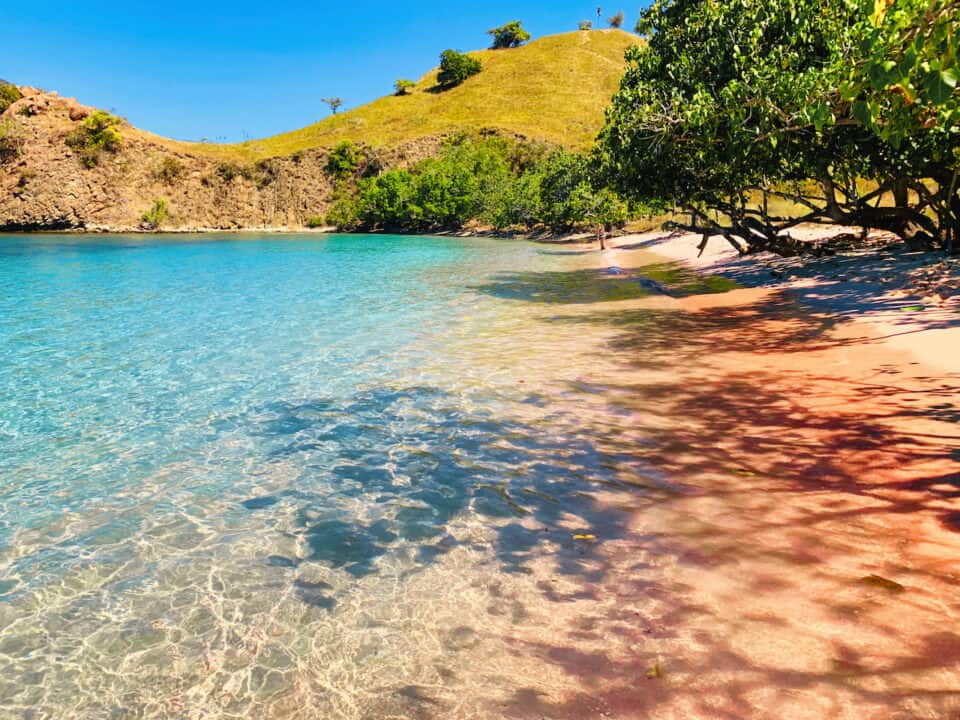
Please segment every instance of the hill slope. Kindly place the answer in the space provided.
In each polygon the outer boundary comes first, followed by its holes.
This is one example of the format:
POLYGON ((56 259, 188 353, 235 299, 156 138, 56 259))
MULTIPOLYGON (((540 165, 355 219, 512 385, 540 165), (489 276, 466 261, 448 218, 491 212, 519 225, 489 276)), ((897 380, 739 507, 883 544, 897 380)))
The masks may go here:
POLYGON ((230 145, 187 143, 161 137, 123 123, 118 129, 123 139, 118 151, 102 153, 94 167, 84 167, 68 141, 93 111, 71 99, 23 87, 24 97, 3 112, 0 130, 16 134, 18 149, 14 157, 0 157, 0 229, 70 229, 135 230, 157 200, 165 200, 169 208, 162 229, 253 229, 269 227, 297 229, 327 212, 334 188, 324 169, 329 148, 346 139, 378 148, 386 165, 406 165, 435 152, 443 136, 460 131, 492 130, 577 149, 588 147, 603 122, 603 112, 624 70, 623 52, 639 39, 621 30, 567 33, 538 39, 521 48, 474 53, 483 60, 484 70, 458 87, 438 93, 434 87, 436 69, 424 76, 409 96, 388 96, 304 128, 265 139, 230 145))
POLYGON ((289 154, 315 147, 330 147, 344 139, 385 147, 399 146, 421 137, 463 130, 495 129, 580 150, 590 145, 603 123, 603 112, 624 74, 624 51, 640 39, 622 30, 600 30, 547 36, 510 50, 486 50, 469 53, 482 61, 484 70, 457 87, 439 93, 435 87, 436 67, 422 77, 410 96, 389 95, 304 128, 268 138, 232 145, 186 144, 193 150, 223 156, 236 154, 253 159, 289 154))

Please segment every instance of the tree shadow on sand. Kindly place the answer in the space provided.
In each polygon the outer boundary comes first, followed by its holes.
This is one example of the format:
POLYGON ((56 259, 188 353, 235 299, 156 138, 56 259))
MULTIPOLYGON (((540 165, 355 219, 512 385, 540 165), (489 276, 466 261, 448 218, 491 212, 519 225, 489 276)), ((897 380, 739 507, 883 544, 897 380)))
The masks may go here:
MULTIPOLYGON (((658 559, 674 573, 653 572, 643 563, 622 574, 616 593, 627 599, 645 598, 638 615, 629 604, 590 620, 595 638, 629 637, 631 642, 583 653, 582 629, 572 627, 566 640, 520 644, 563 668, 582 689, 557 699, 532 686, 515 691, 505 717, 647 717, 650 712, 672 711, 686 717, 851 717, 886 711, 945 717, 960 711, 960 635, 942 621, 960 609, 955 577, 960 488, 959 377, 911 372, 881 356, 869 356, 869 338, 836 337, 832 331, 850 305, 802 307, 779 293, 765 299, 689 312, 606 307, 602 310, 553 316, 552 322, 603 326, 615 332, 604 351, 614 353, 625 369, 576 386, 642 425, 649 441, 633 448, 634 456, 688 491, 661 497, 647 524, 658 559), (928 537, 915 547, 910 543, 921 527, 928 537)), ((577 306, 588 282, 607 282, 595 272, 543 277, 544 286, 578 288, 568 300, 538 292, 534 274, 501 277, 477 289, 498 298, 577 306)), ((599 449, 616 440, 615 433, 593 433, 599 449)), ((952 327, 958 319, 939 315, 929 326, 952 327)))
MULTIPOLYGON (((588 433, 557 434, 549 417, 537 424, 505 418, 474 406, 468 410, 462 400, 434 387, 371 388, 346 401, 323 399, 273 403, 250 413, 250 432, 264 442, 266 454, 277 460, 293 460, 303 471, 294 484, 277 495, 244 499, 241 505, 253 512, 271 512, 280 499, 296 504, 298 534, 304 536, 308 556, 284 559, 288 568, 318 561, 360 577, 377 572, 377 561, 401 545, 413 545, 421 567, 432 563, 460 542, 449 533, 451 523, 468 511, 486 519, 496 535, 494 550, 504 572, 524 572, 534 556, 552 555, 556 572, 595 582, 604 571, 593 560, 591 547, 573 541, 571 535, 578 530, 613 538, 624 536, 629 512, 598 503, 593 495, 597 488, 617 488, 629 494, 637 490, 622 484, 613 468, 635 461, 626 444, 598 449, 588 433)), ((522 400, 529 404, 542 403, 544 398, 528 397, 522 400)))

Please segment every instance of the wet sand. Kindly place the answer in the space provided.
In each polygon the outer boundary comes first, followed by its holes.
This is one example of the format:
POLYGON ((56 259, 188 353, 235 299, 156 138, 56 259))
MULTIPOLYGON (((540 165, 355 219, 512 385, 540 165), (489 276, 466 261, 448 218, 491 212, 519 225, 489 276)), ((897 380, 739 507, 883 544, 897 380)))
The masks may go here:
MULTIPOLYGON (((959 338, 955 305, 938 306, 923 316, 889 306, 860 308, 856 314, 825 296, 862 291, 804 278, 718 294, 652 297, 626 303, 606 303, 556 321, 607 324, 613 331, 607 346, 618 370, 583 377, 599 403, 623 410, 619 425, 639 429, 637 456, 658 472, 650 482, 650 501, 634 513, 630 533, 608 550, 612 578, 594 591, 614 597, 604 613, 587 613, 567 636, 545 639, 537 650, 565 671, 577 689, 553 698, 534 694, 517 699, 505 715, 526 718, 954 718, 960 716, 960 428, 959 338), (596 637, 592 652, 583 644, 596 637)), ((649 263, 648 251, 695 264, 694 238, 648 236, 618 239, 621 249, 595 254, 600 267, 628 268, 649 263)), ((741 262, 721 250, 699 263, 703 270, 736 276, 741 262)), ((617 441, 617 427, 610 425, 608 439, 617 441)))

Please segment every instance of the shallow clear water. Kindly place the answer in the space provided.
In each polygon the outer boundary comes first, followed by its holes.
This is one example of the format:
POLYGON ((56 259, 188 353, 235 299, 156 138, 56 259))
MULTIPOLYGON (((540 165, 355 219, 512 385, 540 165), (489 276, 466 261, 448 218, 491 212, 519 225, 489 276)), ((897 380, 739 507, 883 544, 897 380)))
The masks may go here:
MULTIPOLYGON (((545 576, 590 579, 590 553, 573 533, 601 533, 624 519, 599 500, 601 492, 620 492, 629 455, 613 453, 585 429, 583 393, 570 392, 582 369, 594 362, 583 326, 548 322, 558 310, 549 289, 588 261, 517 242, 402 237, 9 237, 0 237, 0 702, 13 717, 493 717, 491 688, 517 681, 495 676, 514 628, 543 622, 517 598, 535 599, 545 576)), ((516 660, 516 671, 548 683, 535 661, 516 660)), ((597 298, 566 283, 567 306, 597 298)))

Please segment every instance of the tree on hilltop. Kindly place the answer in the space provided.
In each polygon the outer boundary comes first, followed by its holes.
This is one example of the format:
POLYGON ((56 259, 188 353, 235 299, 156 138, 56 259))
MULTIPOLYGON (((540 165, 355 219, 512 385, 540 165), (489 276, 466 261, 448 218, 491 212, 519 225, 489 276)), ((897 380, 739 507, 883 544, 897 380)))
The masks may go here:
POLYGON ((482 65, 481 60, 451 49, 447 49, 441 55, 440 69, 437 76, 438 84, 443 88, 451 88, 460 84, 469 77, 481 71, 482 65))
POLYGON ((530 33, 521 27, 521 21, 517 21, 509 22, 502 26, 488 30, 487 34, 494 37, 491 49, 500 49, 517 47, 531 38, 530 33))
POLYGON ((398 79, 395 83, 394 87, 395 89, 395 94, 399 96, 407 95, 411 93, 415 86, 415 82, 408 79, 398 79))
POLYGON ((625 20, 625 16, 622 10, 609 18, 608 19, 608 23, 611 28, 617 29, 621 28, 625 20))
POLYGON ((338 111, 343 104, 343 100, 338 97, 331 97, 329 98, 322 98, 322 101, 327 104, 330 108, 333 115, 336 115, 338 111))

